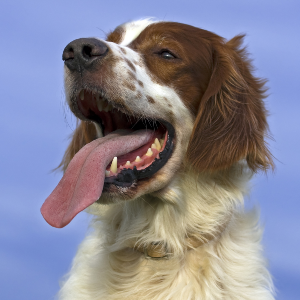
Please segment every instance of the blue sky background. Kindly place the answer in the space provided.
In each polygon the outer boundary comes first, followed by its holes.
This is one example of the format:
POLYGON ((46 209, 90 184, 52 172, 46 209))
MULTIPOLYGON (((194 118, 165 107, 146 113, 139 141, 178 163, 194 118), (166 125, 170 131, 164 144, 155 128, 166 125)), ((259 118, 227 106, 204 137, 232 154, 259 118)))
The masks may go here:
POLYGON ((22 299, 47 300, 53 299, 59 288, 58 282, 68 270, 78 245, 83 238, 87 229, 89 216, 82 212, 65 229, 54 229, 45 222, 39 212, 40 206, 59 181, 61 174, 49 172, 58 165, 67 145, 67 138, 75 127, 75 120, 64 105, 62 52, 66 44, 76 38, 85 37, 104 37, 104 33, 126 21, 151 16, 160 19, 182 22, 212 31, 226 38, 231 38, 238 33, 247 33, 246 42, 257 69, 256 74, 269 79, 269 97, 266 102, 270 112, 269 124, 275 141, 270 141, 271 150, 276 158, 277 172, 257 176, 254 182, 249 205, 258 204, 261 208, 262 222, 265 226, 264 247, 278 292, 277 300, 299 300, 300 290, 300 202, 299 181, 300 116, 299 86, 300 70, 300 2, 289 0, 238 0, 182 1, 160 0, 144 1, 138 0, 82 1, 41 1, 11 1, 0 1, 0 90, 1 94, 0 127, 1 136, 0 159, 0 283, 1 299, 10 300, 22 299))

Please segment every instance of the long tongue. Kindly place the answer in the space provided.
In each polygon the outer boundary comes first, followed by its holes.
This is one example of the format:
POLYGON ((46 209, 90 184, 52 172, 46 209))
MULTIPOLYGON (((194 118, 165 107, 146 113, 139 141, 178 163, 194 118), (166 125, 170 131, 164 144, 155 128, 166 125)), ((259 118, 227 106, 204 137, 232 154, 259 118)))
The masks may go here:
POLYGON ((102 193, 105 176, 105 170, 110 161, 116 156, 120 156, 130 152, 142 146, 148 142, 153 138, 153 131, 147 130, 140 130, 132 132, 128 130, 118 130, 106 136, 93 141, 82 148, 74 157, 70 163, 64 175, 54 190, 45 201, 41 208, 41 212, 45 220, 54 227, 61 228, 65 226, 80 212, 98 200, 102 193))

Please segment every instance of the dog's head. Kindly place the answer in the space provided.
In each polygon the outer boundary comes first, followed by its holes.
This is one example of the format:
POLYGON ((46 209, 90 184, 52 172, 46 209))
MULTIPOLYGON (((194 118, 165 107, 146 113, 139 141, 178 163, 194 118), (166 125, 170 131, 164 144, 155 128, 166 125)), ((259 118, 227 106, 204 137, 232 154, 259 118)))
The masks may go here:
POLYGON ((69 223, 78 212, 95 202, 106 203, 134 199, 142 195, 156 192, 165 188, 177 175, 188 168, 192 168, 196 172, 213 172, 229 168, 238 161, 245 159, 252 170, 267 169, 273 162, 264 140, 267 129, 266 112, 263 102, 264 94, 264 82, 253 76, 251 66, 244 49, 240 48, 244 36, 238 36, 227 42, 216 34, 187 25, 170 22, 153 22, 149 20, 142 20, 121 25, 108 35, 106 41, 94 38, 85 38, 72 41, 64 50, 66 98, 71 110, 81 121, 74 134, 63 161, 65 176, 43 205, 42 212, 47 221, 53 226, 62 227, 69 223))

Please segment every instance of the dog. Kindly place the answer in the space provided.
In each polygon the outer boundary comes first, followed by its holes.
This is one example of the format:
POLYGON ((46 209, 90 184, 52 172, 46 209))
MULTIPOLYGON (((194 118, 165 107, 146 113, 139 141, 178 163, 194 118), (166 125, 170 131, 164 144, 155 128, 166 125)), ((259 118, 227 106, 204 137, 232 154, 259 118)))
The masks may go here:
POLYGON ((244 197, 248 193, 250 178, 257 172, 273 168, 273 159, 266 142, 268 135, 267 112, 263 101, 265 97, 265 81, 254 76, 251 62, 242 44, 244 35, 239 35, 228 41, 214 33, 185 24, 144 19, 122 24, 107 35, 106 41, 96 38, 83 38, 72 41, 63 50, 66 102, 79 121, 61 164, 65 175, 40 209, 49 225, 59 228, 66 226, 83 209, 94 215, 91 225, 93 229, 79 247, 70 272, 62 285, 59 295, 60 300, 94 299, 153 300, 239 299, 272 300, 274 294, 271 276, 267 270, 260 243, 261 233, 257 212, 243 210, 244 197))

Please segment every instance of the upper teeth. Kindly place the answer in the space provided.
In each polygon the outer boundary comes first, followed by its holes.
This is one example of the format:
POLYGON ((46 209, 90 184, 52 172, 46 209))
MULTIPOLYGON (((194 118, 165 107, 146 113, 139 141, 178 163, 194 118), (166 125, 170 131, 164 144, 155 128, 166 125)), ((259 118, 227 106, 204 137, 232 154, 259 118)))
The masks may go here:
POLYGON ((84 100, 84 90, 81 90, 80 95, 80 99, 83 100, 84 100))
MULTIPOLYGON (((103 100, 102 97, 98 94, 96 94, 93 96, 96 102, 97 107, 99 111, 99 112, 103 111, 107 112, 112 110, 113 108, 112 104, 107 102, 104 98, 103 100)), ((84 90, 81 90, 79 94, 79 97, 82 102, 85 98, 85 94, 84 90)))
POLYGON ((113 108, 112 104, 108 103, 106 102, 108 101, 103 101, 100 97, 98 93, 96 96, 96 104, 99 111, 99 112, 103 111, 107 112, 112 110, 113 108))
POLYGON ((98 100, 97 99, 96 105, 97 103, 97 107, 99 111, 102 111, 103 103, 98 100))
POLYGON ((104 106, 105 106, 103 110, 106 112, 111 111, 113 107, 109 102, 109 104, 104 103, 104 106), (106 104, 106 107, 105 105, 106 104))

